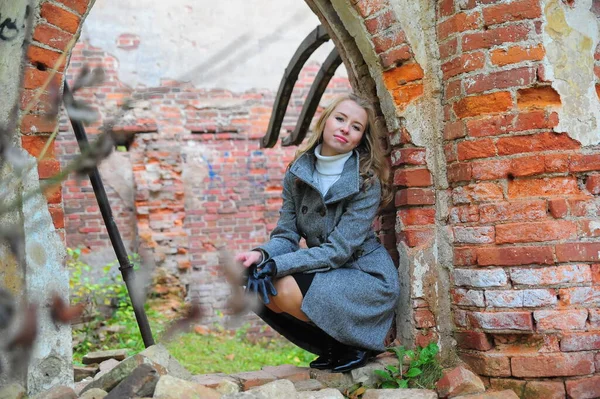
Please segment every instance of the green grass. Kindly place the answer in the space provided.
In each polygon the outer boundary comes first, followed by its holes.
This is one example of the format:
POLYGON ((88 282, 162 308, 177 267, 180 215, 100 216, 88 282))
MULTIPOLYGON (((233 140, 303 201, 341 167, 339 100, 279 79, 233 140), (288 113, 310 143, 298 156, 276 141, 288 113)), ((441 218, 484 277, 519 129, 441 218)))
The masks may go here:
POLYGON ((306 366, 314 359, 315 355, 305 351, 282 339, 269 339, 255 344, 249 342, 239 335, 225 333, 204 335, 189 333, 180 336, 166 345, 170 353, 187 369, 193 374, 222 373, 230 374, 240 372, 258 370, 265 366, 275 366, 285 364, 290 364, 298 366, 306 366))

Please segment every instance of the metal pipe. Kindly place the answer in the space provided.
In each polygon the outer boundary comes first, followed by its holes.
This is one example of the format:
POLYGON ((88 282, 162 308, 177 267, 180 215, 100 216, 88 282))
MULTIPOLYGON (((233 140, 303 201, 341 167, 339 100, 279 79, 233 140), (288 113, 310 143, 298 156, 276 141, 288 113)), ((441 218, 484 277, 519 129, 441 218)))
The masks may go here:
MULTIPOLYGON (((114 250, 120 266, 119 269, 125 282, 145 348, 155 344, 151 330, 144 308, 143 296, 137 295, 131 295, 134 288, 134 269, 129 259, 117 225, 114 219, 108 198, 100 175, 97 167, 93 167, 88 174, 105 224, 114 250)), ((89 146, 85 129, 81 121, 70 119, 81 153, 89 146)), ((66 80, 64 86, 64 98, 71 102, 73 101, 73 96, 66 80)))

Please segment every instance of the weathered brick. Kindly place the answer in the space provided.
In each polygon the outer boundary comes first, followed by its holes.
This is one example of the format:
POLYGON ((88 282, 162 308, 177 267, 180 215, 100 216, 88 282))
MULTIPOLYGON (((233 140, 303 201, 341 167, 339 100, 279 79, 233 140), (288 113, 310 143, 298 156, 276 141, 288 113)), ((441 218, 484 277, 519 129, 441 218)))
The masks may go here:
POLYGON ((549 221, 545 222, 538 222, 516 223, 501 224, 496 226, 496 244, 512 243, 539 242, 568 239, 576 237, 577 233, 577 226, 575 222, 569 221, 549 221))
POLYGON ((589 311, 589 319, 590 327, 593 329, 600 329, 600 309, 588 309, 589 311))
POLYGON ((75 11, 79 14, 82 15, 87 11, 88 5, 89 5, 88 0, 55 0, 58 2, 75 11))
POLYGON ((481 14, 478 12, 474 12, 468 13, 462 12, 456 14, 449 18, 438 24, 437 29, 439 42, 445 40, 449 36, 461 32, 478 29, 481 25, 481 14))
POLYGON ((455 266, 468 266, 476 264, 476 247, 455 247, 454 250, 454 258, 453 256, 455 266))
POLYGON ((445 17, 453 15, 455 11, 455 7, 454 0, 441 0, 439 2, 437 10, 438 10, 438 16, 441 17, 445 17))
POLYGON ((523 290, 486 290, 485 295, 487 307, 539 307, 553 305, 557 302, 557 296, 554 290, 542 289, 527 289, 523 290))
POLYGON ((556 255, 559 262, 583 261, 585 262, 600 261, 600 242, 592 242, 588 243, 578 243, 556 244, 556 255))
MULTIPOLYGON (((39 136, 21 136, 21 142, 22 148, 26 150, 29 154, 35 157, 38 157, 47 143, 50 136, 39 136)), ((52 142, 49 146, 46 152, 45 158, 55 158, 55 142, 52 142)))
POLYGON ((542 44, 535 46, 520 46, 518 45, 509 47, 506 49, 495 49, 490 52, 491 61, 495 65, 501 66, 518 63, 525 61, 541 61, 545 55, 545 50, 542 44))
POLYGON ((454 183, 462 181, 470 181, 472 178, 472 167, 470 163, 456 163, 447 167, 447 177, 449 183, 454 183))
POLYGON ((530 85, 536 81, 536 69, 529 67, 523 67, 514 69, 466 77, 463 81, 463 86, 467 95, 498 89, 504 89, 513 87, 526 86, 530 85))
POLYGON ((400 86, 393 90, 392 89, 392 93, 395 103, 400 109, 404 109, 408 104, 423 94, 424 87, 422 83, 417 83, 415 84, 409 84, 400 86))
POLYGON ((452 140, 466 136, 464 123, 461 121, 451 123, 447 123, 444 127, 444 140, 452 140))
POLYGON ((532 19, 541 17, 541 9, 539 0, 518 0, 505 4, 501 4, 484 7, 483 12, 484 21, 486 25, 493 25, 511 21, 515 21, 527 19, 532 19))
POLYGON ((566 284, 589 283, 592 278, 589 265, 567 265, 563 266, 538 268, 517 268, 511 269, 509 273, 513 284, 518 285, 522 285, 537 286, 566 284))
POLYGON ((398 233, 397 238, 397 242, 403 242, 410 247, 416 247, 421 246, 428 245, 435 239, 435 234, 433 229, 426 229, 421 228, 417 229, 405 229, 398 233))
POLYGON ((426 150, 422 148, 408 148, 404 148, 396 149, 392 151, 391 156, 391 161, 393 166, 406 165, 426 165, 426 150))
POLYGON ((405 43, 406 43, 406 37, 404 32, 401 28, 396 28, 381 33, 373 38, 373 43, 377 54, 380 54, 392 48, 397 47, 405 43))
POLYGON ((527 39, 530 33, 530 29, 528 25, 524 24, 512 24, 504 26, 490 29, 483 32, 468 34, 464 34, 462 40, 462 51, 469 51, 483 48, 487 48, 506 43, 523 41, 527 39))
POLYGON ((568 211, 568 209, 566 200, 562 199, 551 199, 549 200, 548 201, 548 208, 551 215, 555 218, 562 218, 567 215, 568 211))
POLYGON ((400 220, 404 226, 428 225, 435 223, 435 209, 429 208, 409 208, 405 209, 401 209, 397 211, 397 216, 400 220))
POLYGON ((450 218, 451 222, 455 224, 462 223, 466 223, 475 222, 479 221, 479 206, 470 206, 459 206, 451 208, 450 213, 450 218))
POLYGON ((520 108, 534 108, 557 107, 561 106, 561 101, 560 96, 556 90, 550 86, 542 86, 538 87, 528 88, 517 90, 517 106, 520 108))
POLYGON ((533 331, 533 324, 530 312, 521 312, 515 311, 513 312, 469 312, 468 314, 469 320, 472 326, 486 330, 492 331, 501 330, 533 331))
POLYGON ((411 47, 407 45, 401 45, 401 46, 388 50, 380 54, 380 59, 383 67, 386 69, 390 67, 399 62, 402 62, 408 60, 412 57, 411 47))
POLYGON ((600 287, 594 286, 596 287, 582 287, 564 288, 559 290, 559 297, 562 305, 573 305, 584 304, 588 306, 592 305, 596 305, 600 304, 600 287))
POLYGON ((570 138, 567 134, 559 134, 551 132, 521 136, 507 137, 499 138, 496 143, 498 151, 498 155, 510 155, 519 153, 532 152, 555 150, 561 150, 576 149, 580 147, 579 142, 570 138))
POLYGON ((496 155, 496 150, 493 141, 490 139, 481 139, 479 140, 470 140, 462 141, 457 144, 457 152, 459 161, 462 161, 470 159, 492 157, 496 155))
POLYGON ((571 309, 569 310, 539 310, 534 312, 534 317, 538 331, 543 332, 561 330, 581 330, 585 329, 585 324, 588 314, 587 310, 583 309, 571 309))
POLYGON ((442 70, 444 79, 448 79, 463 73, 470 72, 483 68, 485 61, 485 56, 483 52, 475 52, 471 53, 463 54, 448 61, 442 64, 441 68, 442 70))
POLYGON ((592 353, 568 353, 554 354, 538 353, 533 356, 516 356, 511 359, 512 374, 516 377, 548 377, 567 376, 586 375, 594 372, 594 358, 592 353))
POLYGON ((64 212, 62 206, 63 205, 51 205, 48 209, 50 213, 54 226, 57 229, 61 229, 65 227, 65 221, 64 212))
POLYGON ((60 28, 68 32, 73 34, 77 32, 81 19, 81 18, 76 15, 61 8, 53 4, 46 2, 41 7, 40 16, 45 19, 51 24, 60 28))
POLYGON ((600 235, 600 222, 597 220, 581 220, 583 221, 579 221, 580 229, 580 231, 582 231, 584 236, 589 237, 599 237, 600 235))
POLYGON ((388 6, 388 2, 381 0, 358 0, 354 6, 355 8, 363 18, 365 18, 382 10, 388 6))
POLYGON ((454 104, 454 110, 457 116, 461 118, 471 117, 486 114, 506 111, 513 107, 512 95, 508 92, 495 92, 493 93, 466 97, 454 104))
POLYGON ((435 327, 436 324, 434 315, 430 310, 422 308, 424 309, 419 309, 415 310, 414 315, 415 322, 417 328, 422 328, 435 327))
POLYGON ((483 291, 457 288, 452 290, 453 303, 460 306, 466 306, 485 307, 484 295, 483 291))
POLYGON ((479 244, 494 243, 494 227, 489 226, 481 227, 464 227, 458 226, 453 228, 454 238, 455 243, 470 244, 479 244))
MULTIPOLYGON (((596 350, 600 350, 600 332, 587 332, 583 333, 567 333, 563 334, 560 345, 561 351, 566 352, 577 351, 596 350)), ((565 330, 569 330, 566 327, 565 330)))
POLYGON ((451 370, 445 372, 441 379, 436 383, 436 387, 439 397, 453 397, 484 392, 485 391, 485 387, 481 379, 471 371, 462 366, 458 366, 451 370))
POLYGON ((554 112, 549 115, 543 110, 537 110, 533 110, 525 111, 518 114, 515 123, 514 131, 521 131, 537 129, 547 129, 552 128, 556 126, 558 122, 556 115, 554 112))
POLYGON ((540 156, 524 156, 522 157, 514 158, 509 161, 509 169, 508 173, 512 178, 517 177, 530 176, 544 173, 546 169, 545 161, 544 157, 540 156))
POLYGON ((479 354, 464 353, 458 352, 459 356, 464 362, 468 364, 473 371, 479 375, 498 377, 507 377, 511 376, 510 361, 508 357, 502 354, 483 353, 479 354))
POLYGON ((532 201, 521 201, 501 202, 490 204, 482 204, 479 209, 480 213, 480 220, 482 224, 486 224, 494 222, 504 221, 533 220, 541 219, 546 217, 546 202, 541 200, 534 200, 532 201))
POLYGON ((499 201, 503 199, 504 195, 501 187, 494 183, 482 182, 459 187, 453 189, 452 195, 453 203, 456 204, 466 204, 491 201, 499 201))
POLYGON ((383 75, 384 83, 389 90, 395 89, 407 83, 422 79, 424 76, 424 72, 420 65, 416 63, 406 63, 390 70, 384 71, 383 75))
POLYGON ((396 206, 415 205, 431 205, 435 204, 435 194, 433 189, 408 188, 406 189, 402 189, 397 191, 396 195, 395 204, 396 206))
POLYGON ((454 281, 456 286, 467 286, 483 288, 490 287, 501 287, 506 285, 508 281, 505 271, 501 269, 466 269, 458 268, 454 270, 454 281))
POLYGON ((600 170, 600 154, 595 153, 593 154, 574 154, 570 159, 569 170, 573 172, 579 172, 596 170, 600 170))
POLYGON ((526 381, 521 380, 501 378, 502 379, 490 378, 490 384, 489 389, 495 391, 495 392, 507 390, 511 390, 520 398, 523 394, 524 388, 525 390, 526 381))
POLYGON ((489 266, 493 265, 500 266, 510 266, 532 264, 554 264, 552 248, 547 246, 539 247, 523 247, 513 246, 511 247, 487 247, 477 249, 477 263, 481 266, 489 266))
POLYGON ((586 180, 586 188, 592 195, 596 195, 600 194, 600 175, 590 175, 586 180))
POLYGON ((72 39, 73 35, 69 33, 63 31, 48 24, 40 23, 35 28, 33 35, 34 40, 61 51, 64 51, 69 43, 72 39))
POLYGON ((570 398, 596 398, 600 397, 600 375, 596 375, 592 376, 578 379, 574 379, 566 380, 565 382, 567 393, 570 398))
MULTIPOLYGON (((454 56, 457 54, 458 46, 458 38, 454 37, 456 38, 449 39, 439 45, 439 49, 440 59, 443 60, 448 59, 446 58, 454 56)), ((460 82, 458 82, 458 83, 460 87, 460 82)))
POLYGON ((52 133, 57 126, 58 122, 55 118, 49 119, 42 115, 25 115, 21 121, 21 133, 25 134, 32 133, 52 133))
POLYGON ((471 137, 493 136, 503 134, 512 131, 512 126, 515 119, 515 115, 493 115, 475 119, 468 120, 466 123, 467 134, 471 137))
POLYGON ((54 176, 60 172, 60 162, 55 159, 43 159, 38 162, 38 173, 40 179, 46 179, 54 176))
POLYGON ((383 13, 365 20, 365 26, 368 32, 372 35, 374 35, 391 27, 395 23, 397 22, 394 12, 392 10, 388 10, 383 13))
POLYGON ((454 336, 457 342, 457 347, 464 349, 473 349, 481 351, 487 351, 493 348, 493 342, 489 335, 484 333, 472 331, 465 331, 461 332, 455 332, 454 336))
POLYGON ((431 174, 428 169, 422 168, 417 169, 397 169, 394 173, 394 185, 398 186, 411 187, 426 187, 432 185, 432 179, 431 174))
POLYGON ((564 384, 562 381, 527 381, 525 389, 522 396, 523 399, 538 399, 542 398, 549 399, 564 399, 566 394, 564 384))
POLYGON ((444 145, 444 153, 446 160, 447 163, 451 163, 457 161, 457 157, 455 143, 451 142, 444 145))
POLYGON ((508 198, 541 197, 576 195, 583 195, 577 184, 577 181, 575 177, 549 177, 551 178, 535 179, 516 179, 508 183, 508 198))

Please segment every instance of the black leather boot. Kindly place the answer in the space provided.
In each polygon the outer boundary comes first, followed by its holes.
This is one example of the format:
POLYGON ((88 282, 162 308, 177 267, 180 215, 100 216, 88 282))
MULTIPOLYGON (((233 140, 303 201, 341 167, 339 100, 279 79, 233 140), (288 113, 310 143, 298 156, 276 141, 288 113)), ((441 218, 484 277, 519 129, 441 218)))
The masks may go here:
POLYGON ((374 352, 354 347, 345 346, 343 352, 338 353, 338 359, 332 372, 336 373, 340 373, 345 372, 364 366, 371 358, 375 356, 374 352))
POLYGON ((332 369, 336 365, 340 344, 332 338, 330 338, 327 343, 325 352, 316 359, 309 364, 309 367, 312 368, 321 370, 332 369))

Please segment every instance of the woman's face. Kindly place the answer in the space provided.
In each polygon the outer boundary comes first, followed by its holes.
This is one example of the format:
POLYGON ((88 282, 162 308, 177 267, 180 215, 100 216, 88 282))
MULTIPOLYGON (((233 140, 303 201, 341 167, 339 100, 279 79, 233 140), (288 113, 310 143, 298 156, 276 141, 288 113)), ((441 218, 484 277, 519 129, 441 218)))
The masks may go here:
POLYGON ((321 151, 321 155, 330 156, 346 153, 357 147, 361 140, 368 123, 368 115, 366 110, 352 100, 345 100, 338 104, 327 119, 325 123, 323 134, 323 141, 321 151))

